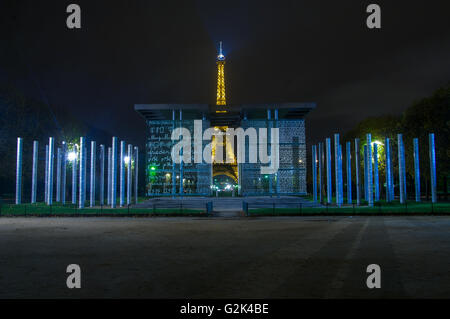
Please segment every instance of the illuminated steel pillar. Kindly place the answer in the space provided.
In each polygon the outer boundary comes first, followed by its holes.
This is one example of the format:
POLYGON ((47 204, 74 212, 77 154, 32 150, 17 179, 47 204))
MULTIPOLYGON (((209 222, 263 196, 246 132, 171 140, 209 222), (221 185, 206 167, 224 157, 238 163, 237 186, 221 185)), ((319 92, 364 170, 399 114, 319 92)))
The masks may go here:
POLYGON ((81 136, 80 141, 80 163, 79 168, 80 166, 79 173, 79 208, 82 209, 85 207, 85 198, 86 192, 85 194, 86 178, 86 157, 85 138, 81 136))
POLYGON ((364 187, 365 201, 368 201, 368 170, 367 168, 368 166, 367 161, 368 163, 367 157, 368 153, 367 155, 368 150, 367 145, 364 145, 364 187))
POLYGON ((15 202, 17 205, 21 204, 22 198, 22 166, 23 146, 23 139, 19 137, 18 139, 17 137, 17 147, 16 168, 16 195, 15 202))
MULTIPOLYGON (((270 148, 271 134, 272 123, 271 116, 271 111, 269 108, 267 111, 267 131, 268 129, 267 138, 267 145, 268 149, 272 149, 270 148)), ((272 198, 273 192, 273 174, 269 174, 269 193, 272 198)), ((317 199, 313 200, 316 201, 316 200, 317 199)))
POLYGON ((111 205, 111 192, 112 174, 112 148, 110 147, 108 147, 108 151, 107 178, 107 205, 111 205))
POLYGON ((44 201, 47 205, 48 201, 48 165, 49 151, 49 147, 47 144, 45 147, 45 166, 44 171, 45 169, 44 184, 44 201))
POLYGON ((127 154, 129 161, 127 164, 127 205, 130 205, 131 203, 132 182, 132 151, 133 149, 131 144, 128 144, 128 154, 127 154))
POLYGON ((405 164, 404 147, 403 143, 402 134, 398 134, 397 136, 398 140, 398 154, 399 170, 399 174, 400 196, 400 203, 404 203, 406 200, 406 181, 405 164))
MULTIPOLYGON (((276 182, 276 190, 277 196, 278 198, 280 197, 280 193, 279 176, 279 170, 277 170, 276 174, 275 172, 276 182)), ((274 113, 275 115, 275 128, 278 128, 278 109, 275 109, 274 113)), ((279 149, 279 145, 277 145, 277 149, 279 149)), ((278 151, 278 155, 279 157, 279 153, 278 151)), ((272 157, 272 154, 271 155, 272 157)))
POLYGON ((352 204, 352 187, 351 168, 351 142, 347 142, 346 145, 346 164, 347 184, 347 200, 348 204, 352 204))
POLYGON ((120 160, 120 207, 123 207, 125 203, 125 165, 124 161, 125 155, 125 141, 121 141, 120 146, 120 157, 119 162, 120 160))
POLYGON ((313 145, 312 148, 312 173, 313 191, 313 201, 316 202, 317 202, 317 154, 316 145, 313 145))
POLYGON ((99 197, 100 205, 103 206, 104 204, 104 196, 105 176, 105 145, 101 144, 100 147, 100 172, 99 191, 99 197))
POLYGON ((395 199, 392 197, 393 191, 392 170, 391 153, 390 144, 390 140, 389 138, 385 138, 385 154, 386 160, 385 158, 386 164, 385 172, 386 178, 386 202, 390 202, 395 199))
POLYGON ((368 188, 368 204, 369 206, 373 206, 373 184, 372 157, 372 144, 371 135, 370 133, 366 135, 367 143, 367 174, 368 180, 367 184, 368 188))
POLYGON ((339 189, 339 206, 343 204, 343 157, 342 146, 343 145, 339 144, 339 189))
POLYGON ((118 145, 118 139, 117 137, 113 137, 112 142, 112 151, 111 176, 112 180, 111 181, 111 208, 116 208, 117 194, 117 161, 118 149, 117 151, 118 145))
POLYGON ((432 202, 435 203, 437 202, 437 188, 436 169, 436 165, 435 144, 435 137, 434 133, 430 133, 429 136, 429 149, 430 167, 431 187, 432 198, 432 202))
POLYGON ((52 205, 53 201, 53 180, 54 160, 54 138, 50 137, 49 140, 49 150, 48 171, 48 180, 47 185, 48 189, 47 193, 48 197, 47 202, 48 205, 52 205))
POLYGON ((318 166, 319 170, 319 181, 318 179, 319 185, 319 202, 322 203, 323 203, 323 154, 323 143, 321 142, 319 142, 319 150, 318 154, 319 160, 318 166))
MULTIPOLYGON (((179 190, 180 196, 183 196, 184 191, 183 188, 183 170, 184 166, 183 157, 183 147, 180 152, 180 156, 181 160, 180 161, 180 186, 179 190)), ((182 120, 183 116, 181 108, 179 111, 180 129, 182 126, 182 120)))
POLYGON ((84 186, 84 190, 83 188, 84 194, 83 196, 86 201, 87 189, 87 158, 88 150, 86 146, 85 145, 84 152, 85 156, 84 157, 84 168, 85 168, 83 172, 84 176, 84 182, 85 180, 84 186))
POLYGON ((72 204, 74 204, 74 206, 77 202, 77 174, 78 160, 79 150, 75 149, 77 148, 77 145, 74 145, 74 147, 72 151, 75 152, 75 156, 72 162, 72 204))
POLYGON ((135 199, 135 204, 138 204, 138 185, 139 161, 139 149, 136 145, 136 147, 134 147, 135 153, 134 158, 135 156, 135 180, 134 184, 135 190, 134 189, 135 199))
MULTIPOLYGON (((174 160, 172 158, 172 196, 174 199, 176 192, 176 165, 174 160)), ((176 118, 176 111, 174 110, 172 110, 172 131, 176 130, 175 129, 176 123, 175 124, 176 118)), ((148 174, 147 170, 146 173, 147 174, 148 174)))
POLYGON ((34 141, 33 144, 33 152, 32 181, 31 200, 32 204, 36 203, 37 187, 37 179, 38 157, 38 153, 39 145, 38 141, 34 141))
POLYGON ((360 177, 360 140, 357 138, 355 138, 355 173, 356 193, 356 200, 358 207, 360 204, 361 196, 360 177))
POLYGON ((374 174, 373 178, 374 180, 375 200, 376 201, 378 202, 380 199, 379 179, 378 162, 378 145, 375 143, 374 142, 373 149, 373 158, 374 164, 373 168, 374 174))
POLYGON ((56 202, 60 202, 61 200, 61 157, 61 148, 58 147, 57 149, 56 172, 56 202))
POLYGON ((340 196, 339 191, 340 193, 339 176, 340 176, 339 169, 339 134, 334 134, 334 144, 335 164, 335 183, 336 203, 339 207, 340 205, 340 196))
POLYGON ((91 147, 90 168, 90 207, 94 207, 95 205, 95 200, 96 180, 96 143, 95 141, 91 141, 91 147))
POLYGON ((418 138, 414 138, 413 140, 414 148, 414 161, 415 181, 415 198, 416 202, 420 202, 420 173, 419 154, 419 142, 418 138))
POLYGON ((327 203, 330 204, 332 203, 332 182, 331 163, 331 140, 330 138, 326 138, 326 157, 327 177, 327 203))
POLYGON ((63 141, 62 144, 61 164, 61 201, 64 206, 66 202, 66 188, 67 168, 67 143, 63 141))

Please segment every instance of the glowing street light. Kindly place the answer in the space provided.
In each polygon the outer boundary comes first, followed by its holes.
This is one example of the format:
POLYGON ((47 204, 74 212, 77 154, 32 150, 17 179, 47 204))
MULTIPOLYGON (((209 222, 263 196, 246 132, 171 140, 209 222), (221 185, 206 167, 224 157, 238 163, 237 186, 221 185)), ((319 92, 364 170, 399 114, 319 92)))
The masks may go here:
POLYGON ((124 163, 128 165, 130 162, 130 157, 129 156, 125 156, 124 159, 124 163))
POLYGON ((68 155, 68 160, 72 162, 74 162, 77 158, 77 153, 73 151, 71 152, 69 152, 68 155))

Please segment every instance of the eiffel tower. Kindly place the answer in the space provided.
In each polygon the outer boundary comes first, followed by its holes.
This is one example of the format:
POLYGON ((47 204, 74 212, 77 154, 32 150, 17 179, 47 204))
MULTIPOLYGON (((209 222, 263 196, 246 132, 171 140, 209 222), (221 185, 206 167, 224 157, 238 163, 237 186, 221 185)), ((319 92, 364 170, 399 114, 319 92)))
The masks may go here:
POLYGON ((220 46, 219 53, 216 60, 217 68, 217 85, 216 104, 217 108, 215 112, 216 116, 215 120, 212 125, 216 124, 214 127, 224 133, 222 145, 224 152, 224 156, 223 160, 217 160, 215 156, 216 152, 217 142, 214 136, 212 141, 213 145, 213 179, 219 183, 228 178, 225 177, 231 178, 236 186, 238 183, 238 168, 236 160, 236 155, 228 144, 227 146, 225 132, 229 125, 221 125, 221 122, 228 123, 230 122, 229 116, 234 117, 233 115, 228 113, 226 100, 225 75, 225 56, 222 49, 222 42, 220 42, 220 46), (225 158, 228 154, 228 157, 233 159, 232 163, 225 163, 225 158))

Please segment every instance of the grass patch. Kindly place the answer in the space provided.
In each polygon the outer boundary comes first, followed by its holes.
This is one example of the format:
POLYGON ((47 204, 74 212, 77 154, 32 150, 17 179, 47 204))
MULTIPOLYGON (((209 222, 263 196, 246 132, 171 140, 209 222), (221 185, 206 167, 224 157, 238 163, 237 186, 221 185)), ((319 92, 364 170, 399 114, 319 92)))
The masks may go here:
POLYGON ((118 208, 112 209, 108 206, 79 209, 77 205, 70 204, 66 205, 56 204, 48 207, 45 203, 37 203, 35 204, 23 204, 19 205, 9 204, 3 204, 0 208, 0 216, 8 217, 9 216, 201 216, 206 215, 205 211, 201 209, 169 208, 118 208))
POLYGON ((249 208, 249 216, 290 216, 313 215, 380 215, 387 214, 391 215, 418 214, 450 214, 450 203, 438 203, 432 204, 428 202, 424 203, 409 202, 405 205, 397 202, 392 203, 378 202, 373 207, 350 205, 344 205, 341 207, 333 206, 313 207, 301 208, 300 206, 296 208, 249 208))

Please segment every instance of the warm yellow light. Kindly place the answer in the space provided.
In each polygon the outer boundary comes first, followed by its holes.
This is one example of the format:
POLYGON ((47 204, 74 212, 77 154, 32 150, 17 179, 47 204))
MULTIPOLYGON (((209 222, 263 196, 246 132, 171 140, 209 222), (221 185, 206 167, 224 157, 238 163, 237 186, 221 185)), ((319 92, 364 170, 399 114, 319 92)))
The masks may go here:
POLYGON ((218 70, 217 89, 217 96, 216 105, 226 105, 225 85, 224 74, 224 69, 225 61, 217 61, 218 70))

